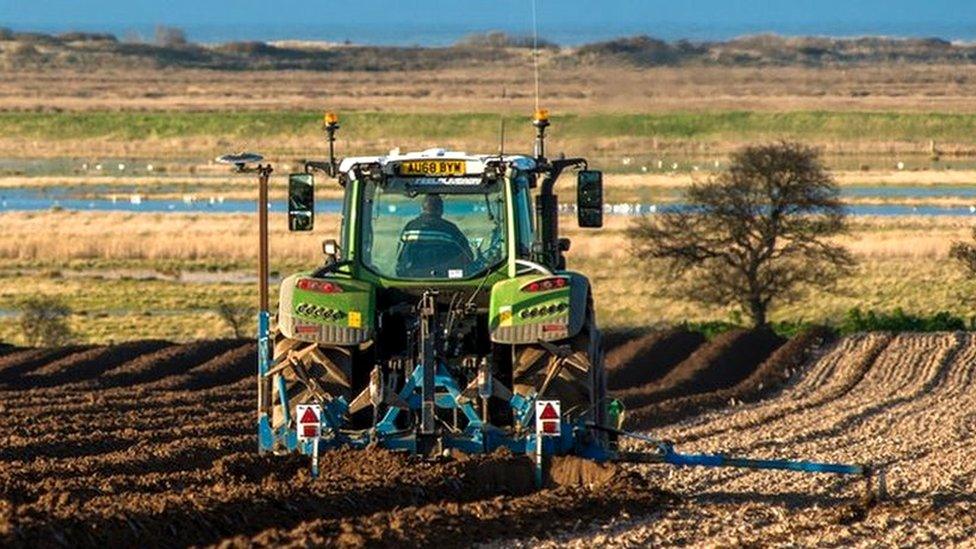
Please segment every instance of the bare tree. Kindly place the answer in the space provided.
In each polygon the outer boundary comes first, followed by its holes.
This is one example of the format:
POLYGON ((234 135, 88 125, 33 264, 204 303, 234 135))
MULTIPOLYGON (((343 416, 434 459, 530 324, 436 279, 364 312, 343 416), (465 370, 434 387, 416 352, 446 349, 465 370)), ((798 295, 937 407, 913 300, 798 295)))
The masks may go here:
MULTIPOLYGON (((955 241, 950 248, 950 257, 955 260, 972 276, 976 276, 976 245, 967 242, 955 241)), ((976 240, 976 227, 973 230, 973 239, 976 240)))
POLYGON ((787 302, 799 298, 812 287, 827 288, 852 269, 855 262, 847 249, 832 242, 830 238, 846 231, 846 212, 839 198, 839 189, 822 164, 817 150, 798 143, 782 142, 774 144, 747 146, 733 154, 729 169, 707 182, 693 184, 686 194, 686 204, 640 219, 627 229, 632 252, 638 259, 663 267, 669 285, 666 291, 707 304, 737 306, 750 317, 755 326, 766 325, 768 308, 775 301, 787 302))
POLYGON ((241 338, 245 336, 246 331, 256 314, 256 310, 250 306, 233 303, 223 302, 217 304, 216 312, 220 317, 231 329, 235 338, 241 338))

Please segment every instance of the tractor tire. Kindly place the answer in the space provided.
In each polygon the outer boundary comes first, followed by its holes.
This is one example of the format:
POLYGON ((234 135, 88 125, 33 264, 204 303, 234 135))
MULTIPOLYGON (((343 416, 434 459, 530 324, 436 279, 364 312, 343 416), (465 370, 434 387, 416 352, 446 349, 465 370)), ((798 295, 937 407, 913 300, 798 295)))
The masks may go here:
POLYGON ((349 403, 353 397, 353 349, 342 347, 323 345, 290 339, 282 335, 275 327, 270 333, 273 344, 273 364, 278 364, 287 358, 290 353, 295 355, 291 365, 283 369, 272 381, 272 427, 275 431, 285 423, 285 415, 282 409, 279 391, 279 378, 283 378, 284 382, 290 427, 295 428, 295 408, 297 404, 316 403, 344 396, 349 403))
POLYGON ((525 397, 560 400, 563 417, 571 422, 581 418, 601 425, 605 425, 606 384, 601 337, 591 309, 579 333, 569 340, 553 343, 569 352, 569 356, 564 360, 537 344, 520 345, 515 348, 513 364, 513 391, 525 397), (546 380, 561 359, 562 366, 546 387, 546 380))

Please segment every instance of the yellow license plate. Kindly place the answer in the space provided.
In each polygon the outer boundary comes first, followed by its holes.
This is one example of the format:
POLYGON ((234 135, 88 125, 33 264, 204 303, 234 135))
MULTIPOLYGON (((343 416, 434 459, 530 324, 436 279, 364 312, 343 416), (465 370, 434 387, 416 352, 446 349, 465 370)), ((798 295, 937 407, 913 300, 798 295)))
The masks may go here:
POLYGON ((413 160, 409 161, 403 161, 400 165, 399 174, 406 176, 452 176, 465 175, 466 171, 466 161, 462 160, 413 160))

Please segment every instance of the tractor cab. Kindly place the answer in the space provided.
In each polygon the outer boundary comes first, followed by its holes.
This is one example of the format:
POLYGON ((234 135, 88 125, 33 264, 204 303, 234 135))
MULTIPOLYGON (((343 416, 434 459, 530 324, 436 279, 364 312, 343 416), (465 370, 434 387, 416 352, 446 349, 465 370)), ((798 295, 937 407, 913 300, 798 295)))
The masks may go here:
POLYGON ((514 180, 498 167, 501 161, 524 163, 527 159, 490 159, 436 149, 416 153, 377 158, 346 160, 340 168, 355 188, 346 191, 356 195, 349 201, 356 214, 344 217, 343 246, 362 268, 374 275, 392 281, 461 281, 476 278, 503 267, 510 256, 518 256, 518 246, 509 246, 521 241, 528 244, 532 237, 530 210, 527 200, 528 178, 524 173, 514 180), (359 167, 365 162, 379 167, 377 175, 365 176, 359 167), (521 181, 524 189, 521 193, 512 188, 515 181, 521 181))
MULTIPOLYGON (((551 188, 563 166, 586 167, 582 159, 570 159, 567 164, 554 166, 527 156, 470 155, 436 148, 419 152, 378 157, 346 158, 338 167, 339 179, 346 191, 341 239, 342 259, 380 279, 391 281, 462 281, 476 279, 494 271, 512 276, 519 270, 518 262, 533 262, 549 269, 564 269, 568 240, 558 238, 558 204, 551 188), (543 180, 544 186, 533 204, 533 192, 543 180)), ((602 179, 599 172, 580 169, 578 179, 578 218, 581 227, 602 226, 602 179)), ((314 187, 309 174, 292 174, 289 189, 289 214, 291 230, 310 230, 313 225, 308 189, 314 187)))

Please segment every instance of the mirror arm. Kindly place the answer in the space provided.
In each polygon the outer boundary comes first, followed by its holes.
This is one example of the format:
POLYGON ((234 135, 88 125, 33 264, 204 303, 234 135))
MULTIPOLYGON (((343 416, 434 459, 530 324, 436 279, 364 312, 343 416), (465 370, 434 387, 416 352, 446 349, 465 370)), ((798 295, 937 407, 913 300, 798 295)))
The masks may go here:
POLYGON ((555 200, 554 189, 555 184, 561 174, 566 168, 575 167, 579 169, 586 169, 587 161, 583 158, 563 158, 549 161, 545 164, 537 168, 537 172, 543 175, 540 194, 536 198, 536 225, 539 229, 536 243, 539 250, 537 254, 533 254, 537 260, 555 268, 559 262, 558 235, 558 205, 555 200))
POLYGON ((311 173, 314 171, 320 171, 331 177, 335 177, 337 174, 337 165, 329 161, 303 161, 304 169, 305 173, 311 173))
POLYGON ((566 158, 548 161, 548 165, 540 167, 538 171, 544 175, 541 190, 542 194, 552 194, 555 183, 563 171, 567 168, 572 167, 585 170, 588 166, 586 158, 566 158))

